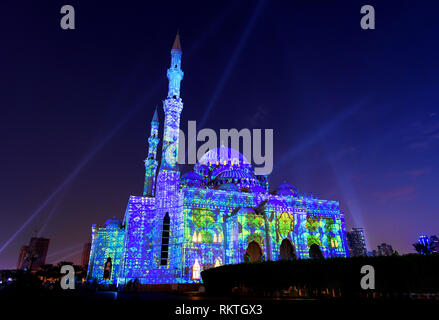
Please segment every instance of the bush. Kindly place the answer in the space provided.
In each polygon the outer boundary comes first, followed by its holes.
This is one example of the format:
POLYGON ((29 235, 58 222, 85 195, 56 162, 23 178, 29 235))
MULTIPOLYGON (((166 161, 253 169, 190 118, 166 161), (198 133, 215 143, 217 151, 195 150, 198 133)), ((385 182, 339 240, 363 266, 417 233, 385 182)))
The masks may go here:
POLYGON ((344 296, 356 295, 365 293, 360 286, 360 280, 364 275, 359 272, 363 265, 372 265, 375 270, 375 291, 383 293, 439 293, 439 256, 406 255, 404 256, 372 257, 338 258, 314 260, 306 259, 291 261, 274 261, 255 263, 246 263, 234 265, 227 265, 203 271, 201 274, 208 293, 215 294, 230 294, 233 287, 248 288, 254 292, 275 292, 281 290, 287 290, 291 287, 306 288, 308 292, 319 292, 326 289, 338 291, 344 296))

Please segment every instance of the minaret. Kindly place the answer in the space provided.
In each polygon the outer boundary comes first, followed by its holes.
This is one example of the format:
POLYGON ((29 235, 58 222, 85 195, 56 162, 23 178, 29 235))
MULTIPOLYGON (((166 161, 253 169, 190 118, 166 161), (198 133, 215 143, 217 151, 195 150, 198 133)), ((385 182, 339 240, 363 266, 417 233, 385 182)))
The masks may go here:
POLYGON ((150 197, 154 196, 155 190, 155 184, 156 172, 158 164, 156 157, 158 142, 159 142, 158 133, 159 124, 157 108, 156 107, 151 124, 151 129, 150 136, 148 139, 149 148, 148 146, 148 157, 144 160, 145 166, 145 179, 143 196, 147 196, 150 197))
POLYGON ((167 77, 169 81, 168 94, 167 98, 163 103, 165 115, 164 128, 164 133, 161 164, 161 170, 177 170, 178 141, 179 137, 180 114, 183 108, 183 103, 180 97, 180 84, 183 78, 184 74, 181 68, 181 61, 182 53, 179 34, 177 33, 171 52, 171 63, 170 67, 167 71, 167 77))
POLYGON ((153 247, 153 260, 159 268, 169 269, 170 275, 161 274, 164 277, 174 277, 177 269, 181 268, 183 241, 183 225, 184 225, 182 204, 183 202, 179 191, 180 179, 180 173, 178 169, 177 162, 179 137, 180 117, 183 107, 183 103, 180 97, 180 84, 183 77, 183 72, 181 69, 181 59, 182 53, 179 36, 177 33, 171 52, 171 64, 167 72, 169 83, 167 98, 163 102, 163 106, 165 114, 161 164, 157 177, 154 206, 155 204, 155 223, 153 247))

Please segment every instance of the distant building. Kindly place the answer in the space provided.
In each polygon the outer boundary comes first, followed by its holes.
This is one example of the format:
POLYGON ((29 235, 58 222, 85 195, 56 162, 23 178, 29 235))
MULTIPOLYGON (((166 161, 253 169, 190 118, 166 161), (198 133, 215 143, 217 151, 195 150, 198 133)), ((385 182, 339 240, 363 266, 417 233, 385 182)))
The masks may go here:
POLYGON ((426 235, 421 235, 420 237, 419 235, 418 242, 421 244, 427 246, 429 246, 430 242, 430 240, 428 236, 426 235))
POLYGON ((22 246, 20 252, 17 267, 19 269, 31 268, 31 270, 38 270, 41 266, 45 264, 50 239, 34 237, 32 237, 28 246, 22 246))
POLYGON ((352 231, 348 232, 347 233, 347 239, 350 255, 351 256, 367 256, 368 254, 366 247, 364 232, 363 228, 352 228, 352 231))
POLYGON ((377 255, 377 251, 375 250, 371 250, 373 251, 368 251, 367 254, 367 256, 372 257, 378 256, 377 255))
POLYGON ((434 235, 430 237, 430 242, 432 243, 433 253, 439 253, 439 238, 435 235, 434 235))
POLYGON ((381 243, 383 244, 378 245, 378 256, 389 256, 393 255, 393 249, 391 245, 385 243, 381 243))
POLYGON ((25 245, 23 245, 20 250, 20 252, 17 264, 17 269, 22 269, 22 265, 24 264, 26 257, 27 259, 27 254, 29 250, 29 246, 25 245))
POLYGON ((426 235, 422 235, 418 237, 418 242, 426 247, 431 249, 431 253, 439 253, 439 238, 435 235, 433 235, 429 237, 426 235))
POLYGON ((89 262, 90 253, 91 247, 91 243, 89 242, 87 243, 85 243, 83 247, 82 256, 81 264, 83 267, 87 267, 89 262))

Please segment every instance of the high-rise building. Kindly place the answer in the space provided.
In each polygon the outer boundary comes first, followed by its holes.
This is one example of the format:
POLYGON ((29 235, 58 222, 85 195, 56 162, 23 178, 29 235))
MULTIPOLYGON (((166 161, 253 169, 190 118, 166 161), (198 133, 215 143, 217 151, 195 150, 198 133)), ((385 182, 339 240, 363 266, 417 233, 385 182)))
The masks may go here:
POLYGON ((439 253, 439 238, 435 235, 430 236, 430 237, 426 235, 422 235, 418 237, 418 242, 423 245, 427 248, 429 248, 430 253, 439 253))
POLYGON ((51 240, 46 238, 32 237, 28 246, 22 246, 20 252, 17 267, 17 269, 22 269, 29 268, 32 270, 38 270, 41 266, 45 264, 48 248, 50 241, 51 240))
POLYGON ((423 245, 428 246, 430 245, 430 240, 428 236, 426 235, 421 235, 420 237, 419 235, 418 242, 423 245))
POLYGON ((347 232, 347 239, 350 255, 351 256, 367 256, 368 254, 366 247, 366 243, 363 228, 352 228, 351 232, 347 232))
POLYGON ((434 235, 430 237, 430 241, 432 244, 432 249, 433 253, 439 253, 439 238, 435 235, 434 235))
POLYGON ((378 245, 378 256, 389 256, 393 255, 394 251, 391 245, 385 243, 381 243, 383 244, 378 245))
POLYGON ((20 251, 19 256, 17 264, 17 269, 22 269, 22 265, 24 264, 25 260, 27 257, 27 253, 29 249, 29 246, 25 245, 22 245, 20 251))
POLYGON ((83 267, 87 267, 89 262, 90 253, 91 247, 91 243, 89 242, 84 244, 82 254, 81 264, 83 267))
POLYGON ((372 257, 378 256, 377 255, 377 251, 375 250, 371 250, 373 251, 368 251, 367 256, 372 257))

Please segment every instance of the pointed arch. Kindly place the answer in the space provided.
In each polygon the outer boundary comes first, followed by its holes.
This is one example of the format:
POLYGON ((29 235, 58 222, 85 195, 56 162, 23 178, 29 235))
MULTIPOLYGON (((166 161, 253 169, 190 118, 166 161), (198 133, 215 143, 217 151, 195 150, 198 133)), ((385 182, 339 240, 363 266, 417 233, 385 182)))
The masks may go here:
POLYGON ((248 245, 245 255, 248 258, 244 258, 245 261, 247 259, 248 262, 256 262, 261 261, 261 260, 263 253, 263 252, 260 245, 255 241, 251 241, 248 245))
POLYGON ((162 266, 166 266, 168 262, 169 248, 169 240, 170 222, 170 218, 168 213, 167 211, 163 219, 162 235, 161 254, 160 265, 162 266))
POLYGON ((111 279, 112 265, 112 261, 111 257, 108 257, 104 267, 103 280, 109 280, 111 279))
POLYGON ((288 238, 286 238, 282 240, 280 247, 280 256, 279 254, 280 260, 293 260, 297 259, 295 247, 294 246, 288 238))
POLYGON ((309 253, 310 258, 315 259, 323 259, 324 257, 319 246, 317 244, 313 244, 310 246, 309 253))
POLYGON ((196 280, 201 278, 201 267, 198 261, 198 259, 195 259, 195 261, 192 267, 192 279, 196 280))

